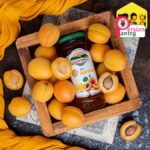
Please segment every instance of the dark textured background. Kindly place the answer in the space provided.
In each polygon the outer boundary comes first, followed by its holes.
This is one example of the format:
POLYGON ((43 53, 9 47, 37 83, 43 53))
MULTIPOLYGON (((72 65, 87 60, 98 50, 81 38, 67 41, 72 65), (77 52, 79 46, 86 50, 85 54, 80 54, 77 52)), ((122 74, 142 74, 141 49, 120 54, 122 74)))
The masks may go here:
MULTIPOLYGON (((73 145, 77 145, 93 150, 129 150, 127 149, 134 150, 150 150, 150 115, 149 117, 150 109, 150 70, 150 51, 149 53, 150 45, 150 30, 149 27, 146 33, 146 38, 141 38, 138 48, 135 60, 133 67, 133 71, 137 85, 141 95, 143 101, 143 105, 140 110, 124 115, 121 118, 118 126, 113 145, 111 145, 77 136, 73 135, 70 135, 66 133, 60 135, 54 138, 61 139, 65 143, 73 145), (143 128, 143 131, 141 135, 135 142, 130 143, 122 140, 119 135, 119 130, 120 124, 125 120, 130 120, 128 119, 133 118, 141 124, 143 128)), ((5 87, 5 94, 6 106, 5 119, 9 125, 12 130, 16 131, 20 135, 32 135, 41 134, 41 130, 40 127, 18 121, 10 115, 8 111, 7 106, 13 97, 21 95, 23 89, 19 91, 14 92, 10 91, 5 87)), ((123 6, 132 0, 106 0, 92 0, 84 4, 78 7, 78 8, 95 12, 101 12, 107 10, 111 10, 115 13, 117 9, 123 6)), ((15 68, 19 70, 23 73, 23 72, 17 52, 15 45, 15 42, 7 49, 4 60, 0 62, 0 77, 2 78, 4 71, 15 68)), ((28 34, 39 30, 40 24, 41 26, 42 16, 40 16, 32 21, 26 22, 21 22, 22 29, 20 35, 20 36, 28 34)), ((150 11, 150 0, 134 0, 132 1, 140 5, 150 11)), ((149 17, 150 19, 150 14, 149 17)))

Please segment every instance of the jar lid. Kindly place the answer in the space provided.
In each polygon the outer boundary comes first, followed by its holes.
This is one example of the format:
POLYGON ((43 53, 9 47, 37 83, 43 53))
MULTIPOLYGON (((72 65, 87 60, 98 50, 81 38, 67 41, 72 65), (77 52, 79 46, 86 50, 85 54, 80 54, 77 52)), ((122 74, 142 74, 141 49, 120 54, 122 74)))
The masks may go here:
POLYGON ((85 33, 81 31, 82 32, 77 32, 64 36, 59 39, 58 43, 61 44, 65 43, 73 39, 80 38, 81 37, 85 37, 85 33))

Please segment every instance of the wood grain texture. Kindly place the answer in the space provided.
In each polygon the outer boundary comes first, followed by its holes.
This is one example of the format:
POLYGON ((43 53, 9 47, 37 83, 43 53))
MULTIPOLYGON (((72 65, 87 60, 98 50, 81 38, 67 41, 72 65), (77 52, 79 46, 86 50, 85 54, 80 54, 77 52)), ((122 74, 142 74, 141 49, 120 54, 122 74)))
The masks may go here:
MULTIPOLYGON (((44 135, 46 136, 55 135, 52 124, 50 116, 47 108, 46 103, 42 103, 38 101, 34 100, 34 102, 39 118, 42 130, 44 135)), ((25 47, 20 49, 19 48, 18 52, 22 65, 26 78, 27 82, 29 85, 30 90, 32 90, 33 87, 36 82, 36 80, 32 78, 29 74, 28 69, 28 63, 30 62, 31 58, 28 47, 25 47)))
MULTIPOLYGON (((142 103, 140 99, 138 90, 135 82, 134 77, 129 64, 127 64, 125 69, 121 72, 121 76, 123 80, 124 84, 126 88, 128 98, 129 98, 127 101, 123 102, 100 109, 96 111, 85 114, 85 118, 83 124, 84 125, 85 125, 116 116, 138 109, 141 105, 142 103)), ((122 51, 125 53, 125 49, 121 38, 116 36, 115 18, 114 17, 111 12, 104 12, 104 13, 93 15, 89 17, 58 26, 60 30, 61 35, 63 35, 82 30, 87 30, 87 29, 90 24, 97 23, 102 23, 107 25, 110 29, 112 33, 111 38, 111 40, 113 47, 122 51)), ((28 47, 39 44, 38 37, 38 32, 22 37, 18 39, 17 38, 16 44, 19 54, 23 67, 27 81, 29 83, 31 90, 35 81, 29 74, 27 70, 27 65, 31 58, 29 52, 28 47)), ((71 130, 71 128, 64 126, 61 122, 55 123, 52 125, 49 114, 48 115, 47 107, 45 103, 43 104, 38 102, 34 100, 35 105, 38 112, 39 118, 41 125, 43 133, 46 136, 50 136, 55 135, 71 130)))

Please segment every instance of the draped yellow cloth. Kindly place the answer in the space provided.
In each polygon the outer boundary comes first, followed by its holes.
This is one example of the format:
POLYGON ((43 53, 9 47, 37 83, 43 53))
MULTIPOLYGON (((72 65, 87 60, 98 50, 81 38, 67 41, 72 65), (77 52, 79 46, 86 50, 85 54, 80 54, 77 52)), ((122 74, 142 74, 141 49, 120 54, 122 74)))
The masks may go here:
POLYGON ((1 88, 0 97, 0 150, 85 150, 85 149, 78 147, 72 147, 62 143, 61 141, 53 139, 46 138, 41 136, 17 136, 13 131, 9 129, 7 124, 4 119, 4 114, 5 102, 3 96, 3 91, 2 84, 0 84, 1 88))
POLYGON ((54 15, 58 15, 63 13, 69 8, 82 3, 86 1, 87 0, 0 0, 0 60, 2 60, 4 56, 5 50, 8 46, 14 42, 17 37, 17 36, 19 33, 21 28, 19 22, 19 20, 30 20, 36 17, 41 14, 54 15))

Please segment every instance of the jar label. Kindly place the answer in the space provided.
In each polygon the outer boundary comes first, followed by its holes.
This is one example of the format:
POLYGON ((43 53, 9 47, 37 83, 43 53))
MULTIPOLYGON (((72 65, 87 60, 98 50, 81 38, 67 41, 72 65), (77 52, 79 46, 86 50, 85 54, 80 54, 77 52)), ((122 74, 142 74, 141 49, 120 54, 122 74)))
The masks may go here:
POLYGON ((87 97, 90 95, 92 96, 100 92, 98 86, 97 82, 97 78, 94 66, 90 55, 88 51, 81 48, 75 48, 67 57, 67 59, 71 62, 72 66, 72 70, 73 70, 71 79, 75 87, 76 91, 76 97, 80 98, 87 97))

